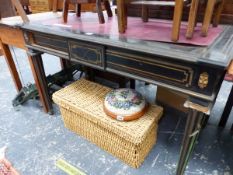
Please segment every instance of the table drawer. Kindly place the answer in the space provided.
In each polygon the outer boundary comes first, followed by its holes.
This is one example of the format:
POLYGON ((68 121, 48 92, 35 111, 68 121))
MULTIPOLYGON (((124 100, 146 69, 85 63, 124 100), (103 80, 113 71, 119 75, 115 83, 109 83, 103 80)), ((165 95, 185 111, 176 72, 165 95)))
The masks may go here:
POLYGON ((162 61, 162 59, 152 59, 154 58, 146 55, 140 55, 128 53, 117 51, 112 50, 108 50, 106 54, 107 64, 107 68, 109 68, 120 71, 125 72, 147 78, 152 80, 164 82, 189 88, 192 84, 193 76, 194 72, 192 68, 186 66, 175 64, 168 62, 162 61))
POLYGON ((69 41, 69 51, 71 60, 74 61, 78 62, 82 64, 96 68, 103 69, 105 68, 105 50, 104 46, 98 45, 94 45, 86 42, 78 41, 69 41))
POLYGON ((33 42, 35 43, 32 43, 40 46, 49 48, 54 49, 59 51, 68 52, 68 44, 67 40, 63 39, 65 38, 54 37, 50 35, 49 36, 44 34, 35 33, 34 35, 33 33, 33 42))

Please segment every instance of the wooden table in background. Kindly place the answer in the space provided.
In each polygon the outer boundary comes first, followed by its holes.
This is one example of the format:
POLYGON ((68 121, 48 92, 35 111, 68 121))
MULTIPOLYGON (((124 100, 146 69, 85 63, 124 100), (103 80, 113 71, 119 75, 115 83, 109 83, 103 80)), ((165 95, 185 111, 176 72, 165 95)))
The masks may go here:
MULTIPOLYGON (((166 19, 172 19, 173 17, 173 7, 166 7, 150 6, 149 9, 149 18, 166 19)), ((233 0, 225 0, 225 4, 223 8, 223 11, 221 15, 221 23, 228 24, 233 24, 233 0)), ((141 5, 129 5, 128 8, 128 15, 131 16, 139 16, 141 15, 142 7, 141 5)), ((204 11, 205 13, 205 8, 204 6, 200 8, 200 12, 198 16, 198 21, 203 21, 204 11)), ((183 20, 187 20, 188 18, 189 8, 191 7, 185 7, 184 10, 182 18, 183 20)), ((136 1, 141 1, 139 0, 133 0, 136 1)))
MULTIPOLYGON (((1 25, 0 28, 0 48, 2 48, 2 52, 5 57, 6 62, 10 71, 11 75, 12 78, 17 91, 20 91, 22 88, 22 84, 16 67, 10 50, 9 46, 11 46, 25 50, 27 53, 28 49, 26 46, 25 40, 21 28, 16 26, 16 22, 22 24, 22 22, 21 18, 17 16, 18 17, 11 17, 3 19, 0 23, 4 23, 7 25, 1 25), (12 21, 13 19, 13 23, 12 25, 12 21), (17 19, 16 21, 14 20, 17 19)), ((34 67, 32 61, 32 57, 28 53, 28 58, 33 75, 40 96, 42 97, 41 102, 44 108, 45 113, 46 112, 50 111, 49 110, 46 106, 47 106, 46 100, 42 96, 43 93, 45 93, 43 88, 41 87, 39 82, 38 82, 40 77, 37 75, 34 67)), ((28 15, 30 20, 31 21, 38 20, 38 16, 39 18, 40 19, 48 19, 47 15, 45 14, 36 15, 38 14, 31 14, 33 15, 28 15)), ((61 58, 61 63, 63 64, 62 60, 61 58)))
POLYGON ((16 88, 18 92, 22 87, 22 85, 16 68, 9 46, 13 46, 26 50, 28 49, 25 46, 24 38, 21 30, 17 28, 5 27, 0 27, 0 46, 2 49, 3 55, 4 55, 8 66, 12 77, 16 88))

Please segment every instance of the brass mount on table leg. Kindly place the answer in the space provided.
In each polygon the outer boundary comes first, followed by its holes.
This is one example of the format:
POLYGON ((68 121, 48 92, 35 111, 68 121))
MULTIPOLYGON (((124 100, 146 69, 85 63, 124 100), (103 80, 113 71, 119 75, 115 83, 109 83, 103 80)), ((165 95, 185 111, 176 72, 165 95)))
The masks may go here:
POLYGON ((191 99, 190 99, 185 102, 184 106, 189 109, 188 117, 186 123, 186 125, 183 138, 182 146, 181 148, 179 162, 177 166, 177 170, 176 174, 179 175, 183 175, 185 171, 188 161, 191 155, 193 150, 199 134, 204 123, 205 115, 209 115, 212 105, 210 102, 206 102, 202 103, 204 101, 200 101, 196 99, 195 100, 191 99))

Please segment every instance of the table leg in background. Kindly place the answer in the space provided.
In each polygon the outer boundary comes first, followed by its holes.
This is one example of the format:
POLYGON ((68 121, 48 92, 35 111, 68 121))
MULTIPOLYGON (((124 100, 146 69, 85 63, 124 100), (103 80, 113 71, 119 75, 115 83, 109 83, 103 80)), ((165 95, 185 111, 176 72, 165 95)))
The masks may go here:
POLYGON ((117 0, 117 9, 118 23, 118 27, 119 33, 124 33, 125 31, 125 26, 126 28, 125 24, 124 20, 125 22, 125 16, 123 15, 125 15, 124 11, 125 11, 124 7, 125 9, 124 4, 124 0, 117 0))
POLYGON ((207 36, 208 31, 209 27, 211 21, 214 8, 216 1, 217 0, 208 0, 207 5, 205 12, 204 19, 201 31, 201 35, 203 36, 207 36))
POLYGON ((2 48, 3 55, 5 56, 5 59, 7 63, 9 69, 15 85, 17 91, 20 91, 22 88, 22 84, 14 62, 13 58, 8 45, 2 43, 0 39, 0 48, 2 48))
POLYGON ((183 8, 183 2, 184 4, 183 0, 176 0, 175 3, 175 8, 173 18, 172 33, 171 40, 175 42, 179 40, 180 27, 181 23, 183 8))
POLYGON ((199 0, 192 0, 190 10, 187 29, 186 36, 186 38, 191 39, 193 36, 194 29, 196 24, 197 12, 198 12, 199 0))

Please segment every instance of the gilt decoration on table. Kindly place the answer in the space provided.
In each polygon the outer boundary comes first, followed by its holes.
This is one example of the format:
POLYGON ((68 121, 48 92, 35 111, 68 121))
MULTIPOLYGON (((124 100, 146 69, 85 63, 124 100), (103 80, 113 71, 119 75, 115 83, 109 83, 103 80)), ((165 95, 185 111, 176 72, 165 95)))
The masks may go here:
POLYGON ((198 83, 198 86, 202 89, 208 86, 208 82, 209 76, 207 72, 204 72, 201 74, 200 75, 198 83))

